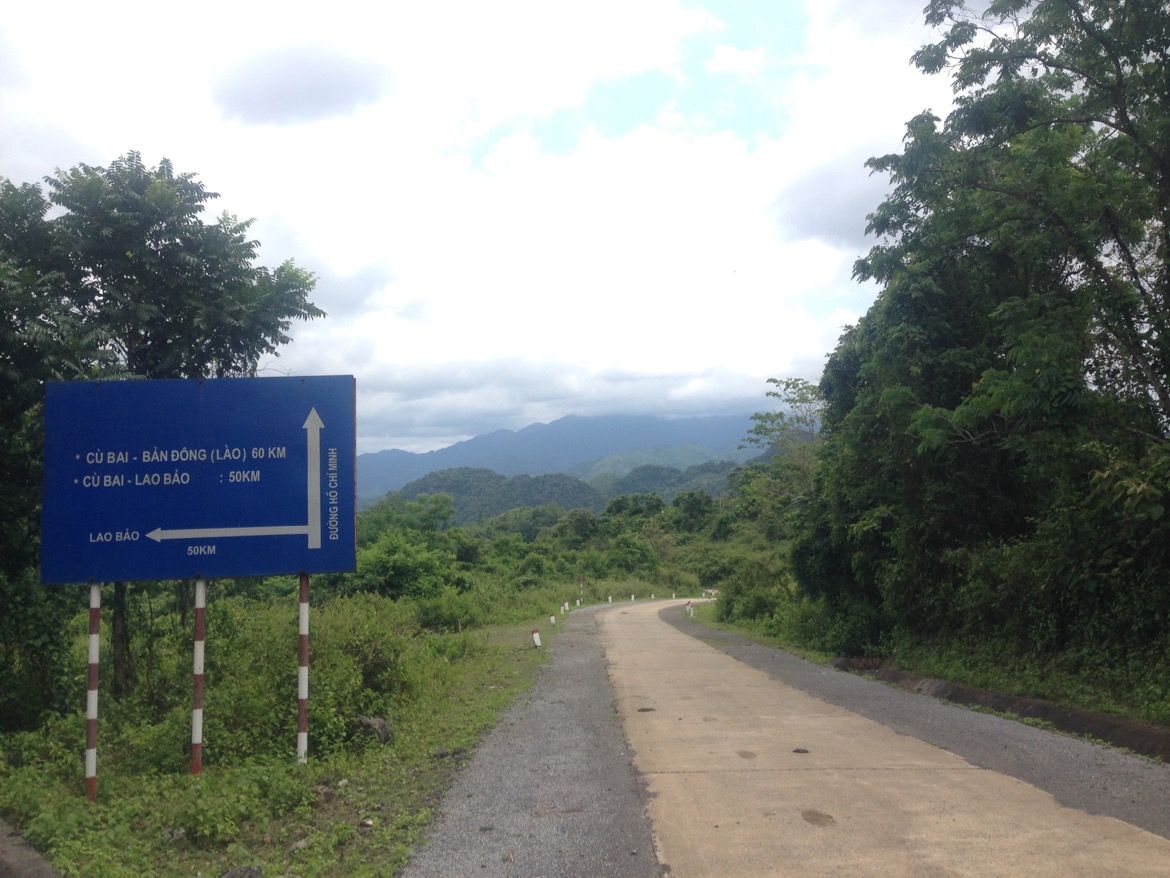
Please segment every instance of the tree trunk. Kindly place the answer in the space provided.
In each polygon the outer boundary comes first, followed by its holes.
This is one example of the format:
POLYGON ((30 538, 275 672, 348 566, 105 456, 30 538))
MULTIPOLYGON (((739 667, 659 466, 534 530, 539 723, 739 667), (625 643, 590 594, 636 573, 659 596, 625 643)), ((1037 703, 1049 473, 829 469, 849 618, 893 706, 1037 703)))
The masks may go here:
POLYGON ((128 618, 127 585, 124 581, 114 582, 114 596, 112 608, 111 641, 113 657, 113 669, 112 692, 114 698, 118 699, 129 695, 134 690, 134 671, 130 645, 130 636, 128 618))
POLYGON ((175 607, 180 617, 180 629, 186 631, 188 622, 188 614, 194 602, 194 593, 191 580, 184 579, 175 581, 173 588, 175 607))

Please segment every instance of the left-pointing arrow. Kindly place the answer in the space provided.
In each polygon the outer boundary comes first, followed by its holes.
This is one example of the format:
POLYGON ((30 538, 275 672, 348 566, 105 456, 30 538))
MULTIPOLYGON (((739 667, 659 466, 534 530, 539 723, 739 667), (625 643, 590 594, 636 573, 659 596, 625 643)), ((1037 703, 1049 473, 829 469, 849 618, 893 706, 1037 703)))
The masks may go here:
POLYGON ((147 537, 157 542, 175 539, 194 539, 232 537, 245 537, 295 535, 308 534, 311 529, 304 525, 287 526, 230 527, 222 528, 165 529, 159 528, 147 533, 147 537))

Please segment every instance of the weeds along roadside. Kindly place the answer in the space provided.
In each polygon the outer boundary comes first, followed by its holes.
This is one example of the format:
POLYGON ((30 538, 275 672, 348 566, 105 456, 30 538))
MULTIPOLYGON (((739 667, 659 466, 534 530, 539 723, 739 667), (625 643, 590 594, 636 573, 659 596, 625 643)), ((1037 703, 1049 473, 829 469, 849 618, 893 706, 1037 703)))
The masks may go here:
MULTIPOLYGON (((38 731, 0 737, 0 813, 65 876, 216 874, 236 865, 260 865, 270 874, 331 875, 392 874, 404 861, 430 820, 433 808, 454 771, 469 757, 477 739, 531 683, 546 650, 535 650, 530 632, 537 627, 547 648, 558 633, 547 618, 565 603, 575 607, 585 588, 563 585, 492 592, 493 603, 478 607, 478 626, 443 619, 460 605, 453 594, 423 603, 364 594, 330 599, 312 611, 309 717, 311 757, 307 766, 295 764, 297 606, 286 599, 227 598, 208 602, 203 773, 190 776, 191 650, 189 632, 164 620, 153 628, 150 668, 141 667, 134 699, 103 698, 100 711, 98 800, 90 803, 83 796, 84 713, 56 715, 38 731), (362 733, 361 716, 385 719, 393 739, 383 744, 362 733)), ((85 621, 79 617, 73 626, 80 692, 84 692, 85 621)), ((627 596, 649 597, 650 585, 634 580, 609 584, 627 596)))

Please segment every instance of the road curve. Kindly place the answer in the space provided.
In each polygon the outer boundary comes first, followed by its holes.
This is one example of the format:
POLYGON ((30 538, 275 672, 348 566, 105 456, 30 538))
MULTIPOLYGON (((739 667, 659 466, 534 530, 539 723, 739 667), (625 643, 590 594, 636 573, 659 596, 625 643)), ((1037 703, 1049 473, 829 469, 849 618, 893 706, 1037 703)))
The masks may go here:
POLYGON ((1170 840, 1156 833, 1161 817, 1151 821, 1153 830, 1138 828, 1136 814, 1165 809, 1165 791, 1170 788, 1169 767, 1117 754, 1111 757, 1133 762, 1120 789, 1099 766, 1107 749, 937 702, 805 663, 798 672, 870 687, 879 703, 904 696, 908 705, 952 712, 952 731, 934 734, 935 719, 926 720, 928 742, 891 726, 833 704, 748 665, 661 620, 659 603, 618 606, 600 616, 601 641, 627 739, 650 796, 647 807, 661 870, 679 878, 777 875, 890 876, 1037 876, 1170 876, 1170 840), (1046 773, 1014 753, 1017 741, 1037 736, 1090 768, 1073 766, 1059 757, 1046 773), (1034 775, 1058 775, 1072 766, 1089 789, 1063 789, 1059 780, 1037 783, 1034 775), (937 741, 957 741, 975 756, 972 762, 937 741), (1140 801, 1148 789, 1161 787, 1159 801, 1140 801), (1006 739, 990 738, 1000 724, 1013 730, 1006 739), (1033 776, 1028 783, 1003 771, 1033 776), (1123 811, 1132 823, 1108 814, 1123 811), (964 732, 977 725, 991 733, 964 732), (1000 761, 1000 771, 980 766, 1000 761))

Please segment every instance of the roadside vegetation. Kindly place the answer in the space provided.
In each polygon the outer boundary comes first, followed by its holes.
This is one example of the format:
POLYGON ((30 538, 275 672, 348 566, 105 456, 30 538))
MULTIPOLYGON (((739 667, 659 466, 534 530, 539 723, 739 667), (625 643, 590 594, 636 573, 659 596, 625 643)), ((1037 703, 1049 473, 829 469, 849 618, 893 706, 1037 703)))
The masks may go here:
POLYGON ((856 325, 846 328, 822 373, 811 481, 786 520, 792 588, 770 587, 741 578, 726 590, 721 613, 830 652, 890 657, 903 667, 1027 695, 1065 699, 1162 723, 1170 721, 1170 296, 1170 144, 1164 79, 1170 71, 1170 14, 1163 3, 994 2, 973 11, 952 0, 933 0, 925 14, 940 36, 912 59, 924 73, 948 75, 957 95, 956 109, 944 121, 927 112, 908 122, 902 152, 873 159, 869 167, 890 177, 893 191, 868 218, 876 244, 855 266, 856 276, 881 286, 875 303, 856 325))
MULTIPOLYGON (((203 772, 190 776, 192 667, 189 582, 135 584, 128 590, 129 692, 113 697, 113 679, 101 679, 98 801, 85 800, 82 763, 87 624, 79 593, 56 589, 54 598, 74 605, 59 631, 60 647, 41 681, 48 690, 7 694, 56 704, 23 730, 10 723, 0 736, 0 813, 66 875, 219 874, 233 866, 262 866, 267 874, 390 875, 401 865, 421 835, 452 772, 468 757, 480 735, 531 681, 545 650, 555 642, 562 607, 698 592, 698 579, 665 562, 669 549, 685 542, 691 517, 653 497, 623 498, 602 514, 556 508, 520 509, 470 530, 452 525, 450 496, 425 494, 410 502, 392 495, 361 513, 356 572, 313 577, 308 765, 296 764, 298 582, 288 577, 213 581, 208 590, 203 772), (539 629, 544 649, 535 649, 531 630, 539 629)), ((103 626, 103 661, 114 648, 103 626)))
MULTIPOLYGON (((191 631, 189 582, 134 584, 127 593, 130 692, 114 697, 112 679, 102 678, 98 801, 84 799, 83 771, 86 616, 80 592, 58 589, 61 648, 41 673, 42 689, 7 694, 46 705, 35 722, 0 733, 0 813, 67 875, 219 874, 233 866, 260 865, 268 875, 392 875, 422 836, 445 785, 483 733, 530 683, 545 651, 534 649, 530 631, 539 628, 545 648, 554 644, 558 627, 547 624, 561 607, 719 592, 717 601, 698 610, 717 623, 736 625, 820 661, 844 653, 893 658, 901 668, 1166 722, 1163 697, 1122 664, 1100 663, 1106 674, 1053 672, 1067 656, 1025 652, 989 636, 980 647, 912 637, 894 627, 868 642, 865 628, 822 595, 811 595, 792 574, 790 549, 803 521, 825 439, 817 427, 824 412, 817 389, 804 381, 777 381, 772 392, 782 405, 759 415, 750 440, 763 450, 761 460, 736 471, 732 488, 720 497, 693 491, 666 503, 653 493, 614 498, 602 513, 552 506, 520 508, 477 525, 458 527, 449 495, 389 496, 359 513, 357 571, 312 578, 310 762, 295 763, 297 582, 289 577, 219 580, 208 589, 204 772, 190 777, 191 631)), ((115 647, 103 626, 103 662, 115 647)))

